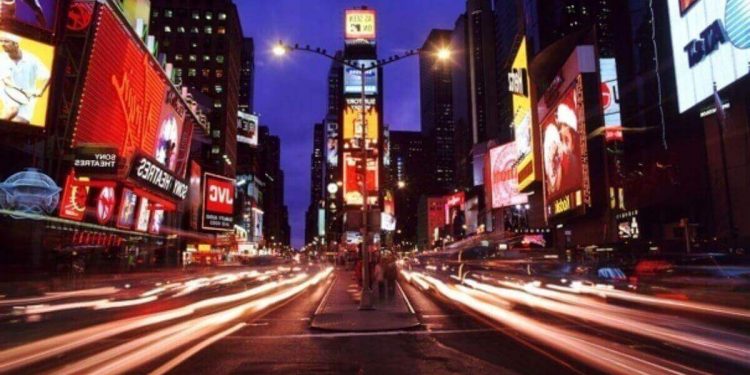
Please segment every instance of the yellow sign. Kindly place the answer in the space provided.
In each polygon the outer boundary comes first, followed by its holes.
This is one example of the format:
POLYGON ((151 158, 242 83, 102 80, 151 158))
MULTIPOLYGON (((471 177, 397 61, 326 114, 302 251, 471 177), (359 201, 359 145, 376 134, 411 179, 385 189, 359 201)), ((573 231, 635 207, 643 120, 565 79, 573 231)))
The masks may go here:
MULTIPOLYGON (((359 103, 352 105, 350 104, 345 107, 343 119, 343 134, 344 140, 349 140, 362 137, 362 131, 363 127, 361 109, 359 103)), ((371 141, 378 141, 378 134, 379 122, 377 108, 373 105, 368 105, 366 109, 365 120, 367 128, 367 139, 371 141)))
POLYGON ((537 172, 535 167, 534 152, 535 147, 534 130, 530 84, 528 72, 527 44, 525 37, 521 43, 508 76, 509 91, 513 93, 513 102, 515 138, 518 155, 518 161, 517 170, 518 174, 519 190, 523 191, 537 179, 537 172))
POLYGON ((38 127, 44 127, 46 118, 49 98, 49 86, 54 53, 54 48, 49 45, 0 30, 0 44, 2 48, 0 52, 0 120, 38 127))
POLYGON ((375 10, 366 9, 355 9, 351 10, 346 10, 345 17, 345 39, 355 39, 374 40, 376 36, 375 10))

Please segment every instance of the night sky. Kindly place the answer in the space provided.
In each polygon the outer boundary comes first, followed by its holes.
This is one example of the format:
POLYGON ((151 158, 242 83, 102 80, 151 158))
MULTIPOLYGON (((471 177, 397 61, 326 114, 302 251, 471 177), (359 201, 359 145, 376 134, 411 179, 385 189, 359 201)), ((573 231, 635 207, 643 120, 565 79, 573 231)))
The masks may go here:
MULTIPOLYGON (((379 57, 383 58, 422 46, 431 29, 436 28, 452 29, 457 16, 464 11, 464 0, 372 0, 368 2, 345 0, 236 0, 245 36, 254 38, 256 51, 255 96, 255 111, 260 113, 261 124, 269 126, 272 133, 280 136, 282 145, 282 166, 286 174, 285 199, 290 211, 293 246, 298 247, 304 244, 305 212, 310 202, 310 156, 312 149, 313 124, 324 119, 327 107, 327 77, 330 61, 322 57, 302 52, 293 53, 279 60, 269 51, 280 39, 291 44, 309 45, 332 51, 343 48, 344 9, 365 5, 377 11, 377 40, 379 57)), ((384 113, 386 123, 396 130, 418 130, 420 126, 419 109, 419 84, 418 57, 412 58, 387 66, 384 75, 384 113)))

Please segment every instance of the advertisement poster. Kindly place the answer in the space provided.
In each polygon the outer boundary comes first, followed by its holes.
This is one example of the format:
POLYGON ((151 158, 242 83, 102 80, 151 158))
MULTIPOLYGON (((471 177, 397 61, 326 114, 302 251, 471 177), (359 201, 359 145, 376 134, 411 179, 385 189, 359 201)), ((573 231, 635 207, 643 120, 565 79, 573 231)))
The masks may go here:
POLYGON ((258 136, 259 116, 239 111, 238 114, 237 142, 252 146, 258 146, 258 136))
POLYGON ((86 203, 88 199, 89 188, 86 181, 82 181, 75 178, 74 174, 69 174, 66 178, 66 180, 60 204, 59 217, 77 221, 82 221, 84 217, 86 209, 86 203))
POLYGON ((584 203, 584 191, 588 177, 585 163, 587 150, 584 111, 584 105, 581 101, 583 95, 578 95, 581 88, 580 79, 563 94, 558 103, 541 123, 541 127, 546 200, 549 207, 549 215, 556 215, 580 206, 584 203))
MULTIPOLYGON (((359 164, 362 158, 354 157, 349 153, 344 153, 344 169, 343 174, 344 198, 346 205, 363 205, 362 188, 362 176, 359 164)), ((377 201, 377 193, 379 185, 377 169, 378 170, 377 159, 373 158, 369 158, 367 165, 367 187, 369 192, 369 203, 374 205, 377 201)))
POLYGON ((473 234, 478 232, 479 203, 477 196, 468 200, 465 205, 465 210, 464 217, 465 215, 466 234, 473 234))
POLYGON ((509 89, 512 94, 513 116, 513 124, 518 162, 516 166, 518 179, 518 188, 523 191, 539 178, 534 154, 535 143, 533 123, 532 104, 530 92, 530 84, 528 68, 527 43, 524 37, 521 43, 508 76, 509 89))
POLYGON ((137 197, 131 190, 127 189, 123 189, 120 202, 120 206, 116 225, 120 228, 125 229, 130 229, 133 227, 136 209, 137 197))
POLYGON ((264 212, 257 208, 253 207, 252 211, 253 213, 253 231, 252 235, 255 242, 260 242, 263 238, 263 216, 264 212))
POLYGON ((672 0, 667 2, 669 6, 669 14, 679 107, 681 113, 685 112, 713 95, 714 82, 720 91, 749 73, 748 62, 750 58, 750 10, 747 0, 672 0))
POLYGON ((52 30, 54 26, 56 10, 58 1, 54 0, 4 0, 0 6, 0 21, 13 20, 47 30, 52 30))
POLYGON ((489 151, 490 171, 489 179, 491 196, 492 208, 500 208, 528 203, 528 199, 526 195, 519 192, 516 164, 518 155, 515 141, 493 148, 489 151))
POLYGON ((114 217, 116 202, 115 190, 114 187, 103 187, 99 193, 96 204, 97 210, 96 209, 98 223, 102 225, 106 225, 114 217))
POLYGON ((203 183, 203 214, 202 225, 203 229, 214 230, 232 230, 234 223, 234 208, 235 186, 235 180, 205 172, 203 183))
POLYGON ((350 40, 355 39, 374 40, 376 36, 376 25, 375 21, 376 17, 374 10, 350 9, 345 11, 345 38, 350 40))
POLYGON ((165 213, 163 209, 155 209, 152 213, 151 222, 149 226, 149 233, 160 235, 161 231, 165 213))
POLYGON ((326 143, 327 141, 326 156, 327 162, 329 166, 334 167, 338 166, 339 162, 338 139, 338 124, 334 122, 328 122, 327 125, 327 132, 326 143))
POLYGON ((190 224, 191 229, 197 230, 199 226, 199 218, 201 210, 202 197, 201 182, 202 171, 200 165, 194 161, 191 161, 190 168, 189 186, 188 198, 189 202, 190 224))
MULTIPOLYGON (((361 139, 364 127, 362 123, 361 109, 361 100, 357 99, 348 99, 344 112, 343 119, 344 126, 343 133, 344 140, 350 140, 354 138, 361 139)), ((365 118, 367 129, 367 139, 371 141, 378 141, 379 119, 378 112, 375 103, 375 99, 367 99, 365 118)))
POLYGON ((0 89, 0 120, 6 121, 16 124, 38 127, 44 127, 46 118, 49 98, 49 89, 54 52, 54 48, 52 46, 4 31, 0 31, 0 42, 2 46, 0 53, 0 81, 5 82, 0 89))
MULTIPOLYGON (((344 65, 344 92, 348 94, 361 94, 362 90, 362 71, 351 66, 344 65)), ((364 73, 365 79, 365 95, 373 95, 377 94, 378 86, 378 68, 366 70, 364 73)), ((348 62, 348 63, 357 67, 362 66, 366 69, 371 66, 377 65, 375 60, 353 60, 348 62)))
POLYGON ((609 142, 623 140, 623 134, 621 128, 622 124, 620 112, 620 100, 616 60, 613 58, 603 58, 599 60, 601 77, 601 98, 604 116, 605 132, 605 140, 609 142))
POLYGON ((177 162, 177 153, 180 142, 180 137, 182 134, 182 127, 184 123, 186 114, 186 110, 178 101, 173 93, 168 93, 164 104, 162 107, 162 112, 160 118, 154 158, 163 165, 173 172, 176 170, 177 162))
POLYGON ((149 201, 146 197, 141 197, 138 206, 136 221, 136 225, 135 230, 143 232, 147 232, 150 218, 149 201))

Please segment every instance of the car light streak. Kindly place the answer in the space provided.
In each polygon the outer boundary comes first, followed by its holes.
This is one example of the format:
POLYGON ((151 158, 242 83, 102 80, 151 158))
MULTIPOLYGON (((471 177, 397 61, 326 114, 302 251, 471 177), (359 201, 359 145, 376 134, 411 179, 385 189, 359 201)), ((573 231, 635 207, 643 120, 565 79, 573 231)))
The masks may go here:
POLYGON ((0 307, 6 306, 25 305, 39 304, 41 303, 55 301, 63 299, 79 297, 98 297, 117 293, 120 289, 112 287, 104 287, 102 288, 98 288, 64 292, 51 292, 45 293, 45 295, 40 297, 36 297, 12 299, 5 299, 0 302, 0 307))

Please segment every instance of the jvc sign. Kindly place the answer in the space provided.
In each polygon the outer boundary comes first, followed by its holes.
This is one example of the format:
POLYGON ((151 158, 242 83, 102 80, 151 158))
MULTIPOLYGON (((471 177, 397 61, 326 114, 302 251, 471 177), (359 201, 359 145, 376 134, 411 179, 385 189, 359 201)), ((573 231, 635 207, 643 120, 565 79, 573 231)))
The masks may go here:
POLYGON ((207 173, 204 176, 203 193, 204 191, 203 208, 203 228, 210 230, 232 230, 234 227, 234 210, 235 180, 213 174, 207 173))

